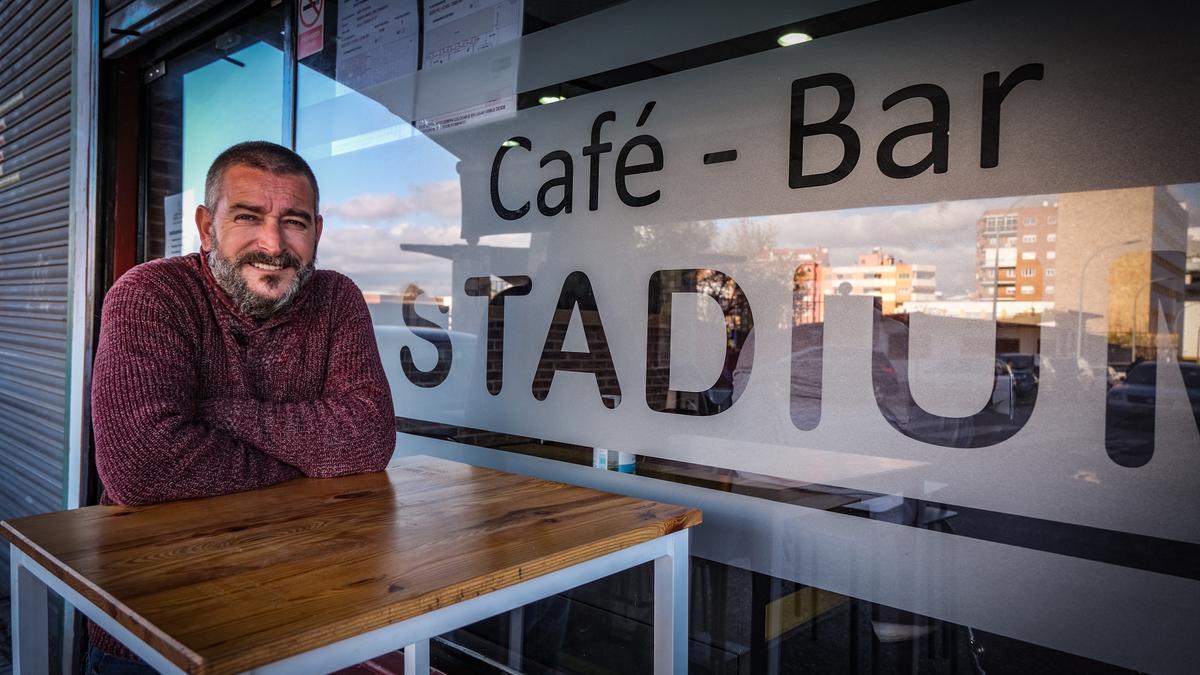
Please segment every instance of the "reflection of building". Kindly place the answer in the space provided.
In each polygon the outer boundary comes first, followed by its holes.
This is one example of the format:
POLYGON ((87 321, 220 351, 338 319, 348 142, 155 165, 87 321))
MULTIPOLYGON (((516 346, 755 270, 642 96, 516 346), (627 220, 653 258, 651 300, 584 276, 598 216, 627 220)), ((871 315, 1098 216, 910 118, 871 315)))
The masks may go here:
POLYGON ((1059 198, 1059 230, 1061 250, 1081 252, 1063 259, 1059 265, 1056 308, 1106 316, 1107 326, 1095 321, 1085 323, 1085 335, 1105 335, 1108 343, 1132 358, 1128 351, 1134 341, 1141 358, 1154 358, 1153 349, 1161 321, 1173 338, 1178 336, 1182 317, 1186 246, 1187 213, 1163 186, 1136 188, 1063 194, 1059 198))
POLYGON ((989 300, 957 301, 908 302, 904 307, 905 313, 991 321, 996 320, 996 344, 998 353, 1020 353, 1031 354, 1040 352, 1040 327, 1044 325, 1043 315, 1053 308, 1053 303, 1044 301, 1016 301, 996 304, 989 300))
POLYGON ((755 262, 770 263, 786 262, 790 265, 793 282, 793 307, 792 322, 797 325, 823 321, 823 269, 828 269, 828 248, 822 247, 810 248, 777 248, 764 250, 755 262))
POLYGON ((1182 320, 1181 358, 1194 361, 1200 360, 1200 239, 1189 238, 1188 244, 1189 248, 1186 264, 1186 276, 1184 294, 1184 316, 1182 320))
POLYGON ((1056 296, 1057 252, 1057 204, 1044 203, 1040 206, 987 210, 977 222, 976 269, 977 295, 986 299, 992 297, 995 287, 999 287, 999 300, 1026 301, 1054 300, 1056 296))
POLYGON ((932 265, 910 264, 882 252, 878 247, 859 257, 856 265, 830 267, 823 280, 826 293, 834 292, 843 284, 849 284, 851 295, 873 295, 881 298, 883 314, 893 314, 901 311, 905 303, 913 301, 936 301, 936 267, 932 265))

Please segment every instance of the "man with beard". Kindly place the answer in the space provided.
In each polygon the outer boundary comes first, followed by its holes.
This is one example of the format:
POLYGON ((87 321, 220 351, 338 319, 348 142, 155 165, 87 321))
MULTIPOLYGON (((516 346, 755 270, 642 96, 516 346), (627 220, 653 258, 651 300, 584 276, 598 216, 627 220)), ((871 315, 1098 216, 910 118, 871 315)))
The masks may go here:
MULTIPOLYGON (((144 263, 125 273, 104 298, 100 340, 94 361, 92 396, 96 465, 104 487, 101 503, 133 505, 251 490, 302 476, 327 477, 384 469, 395 446, 394 413, 366 305, 355 283, 335 271, 315 270, 316 252, 322 229, 317 182, 308 164, 292 151, 266 141, 235 144, 216 158, 207 175, 204 204, 195 213, 203 252, 144 263)), ((99 672, 140 664, 114 639, 92 624, 90 661, 99 672)))

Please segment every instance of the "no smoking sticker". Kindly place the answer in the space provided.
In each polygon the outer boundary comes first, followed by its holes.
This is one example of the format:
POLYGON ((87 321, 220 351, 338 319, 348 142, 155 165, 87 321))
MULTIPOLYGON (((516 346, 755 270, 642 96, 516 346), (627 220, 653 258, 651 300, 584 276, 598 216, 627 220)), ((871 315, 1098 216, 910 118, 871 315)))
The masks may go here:
POLYGON ((324 39, 324 0, 297 0, 299 15, 299 32, 297 42, 298 59, 303 59, 322 50, 324 39))

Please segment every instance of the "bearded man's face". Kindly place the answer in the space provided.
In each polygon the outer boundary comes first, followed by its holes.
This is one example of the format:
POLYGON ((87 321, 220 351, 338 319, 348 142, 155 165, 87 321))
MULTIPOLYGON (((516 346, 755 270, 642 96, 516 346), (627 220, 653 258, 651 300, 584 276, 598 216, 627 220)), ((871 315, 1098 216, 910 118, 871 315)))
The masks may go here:
POLYGON ((317 246, 323 224, 322 219, 315 211, 315 197, 312 187, 303 175, 277 174, 244 165, 233 165, 224 172, 220 196, 216 205, 202 206, 197 209, 197 220, 205 253, 217 283, 243 312, 258 319, 268 318, 288 305, 314 271, 317 246))

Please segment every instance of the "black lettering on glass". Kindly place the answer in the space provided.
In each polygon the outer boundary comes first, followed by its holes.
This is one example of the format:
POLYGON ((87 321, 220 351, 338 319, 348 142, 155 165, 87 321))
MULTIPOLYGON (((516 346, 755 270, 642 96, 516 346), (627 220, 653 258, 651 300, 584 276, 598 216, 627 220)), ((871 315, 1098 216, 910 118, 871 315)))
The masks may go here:
POLYGON ((753 328, 753 315, 747 298, 733 278, 720 271, 709 269, 656 270, 649 280, 646 389, 647 404, 652 410, 669 413, 705 416, 718 414, 732 406, 741 392, 732 386, 735 367, 749 376, 750 365, 737 363, 740 350, 753 328), (670 390, 671 330, 671 312, 673 296, 680 293, 703 294, 715 298, 722 309, 726 331, 726 348, 722 371, 714 385, 703 391, 670 390))
POLYGON ((589 157, 589 210, 594 211, 598 210, 599 166, 600 154, 611 151, 612 143, 599 143, 600 135, 603 125, 608 122, 615 121, 616 115, 615 111, 606 111, 599 114, 595 119, 592 126, 590 144, 582 149, 582 155, 589 157))
MULTIPOLYGON (((415 302, 425 292, 415 285, 409 285, 404 295, 401 308, 403 322, 416 336, 432 344, 437 349, 437 361, 430 371, 422 371, 415 365, 409 345, 402 346, 400 354, 401 369, 408 380, 419 387, 428 388, 439 386, 448 376, 452 364, 453 354, 452 342, 447 331, 437 324, 416 314, 415 302)), ((450 310, 446 305, 436 304, 438 311, 444 315, 450 310)))
POLYGON ((855 98, 853 82, 843 74, 828 73, 794 80, 792 84, 791 104, 789 185, 792 189, 827 185, 835 183, 849 175, 856 165, 860 154, 860 139, 854 129, 843 122, 852 110, 855 98), (824 173, 805 175, 803 164, 804 138, 818 135, 834 135, 843 142, 843 156, 839 165, 832 170, 824 173), (805 94, 810 89, 823 86, 834 87, 839 93, 838 108, 832 117, 822 122, 805 123, 805 94))
POLYGON ((499 277, 510 286, 493 293, 492 276, 471 277, 465 280, 464 289, 466 295, 474 297, 488 297, 487 336, 485 370, 485 381, 488 392, 494 396, 500 393, 503 381, 504 311, 505 299, 509 296, 521 296, 528 295, 532 288, 531 277, 521 275, 499 277))
MULTIPOLYGON (((522 206, 515 210, 507 209, 502 202, 499 193, 499 180, 500 168, 503 158, 507 152, 515 146, 502 144, 498 149, 491 167, 490 182, 490 195, 493 208, 497 215, 506 220, 515 220, 521 218, 529 211, 530 204, 527 200, 522 206)), ((509 140, 528 151, 532 150, 532 144, 529 138, 521 136, 516 136, 509 140)))
POLYGON ((917 84, 896 91, 884 99, 882 106, 885 112, 902 101, 918 97, 927 99, 932 107, 932 120, 902 127, 888 134, 881 142, 877 150, 877 162, 881 172, 891 178, 902 179, 914 177, 932 167, 935 174, 946 173, 948 166, 948 140, 950 105, 948 95, 941 87, 931 84, 917 84), (920 134, 930 134, 930 151, 924 158, 910 165, 898 165, 894 158, 895 146, 905 139, 920 134))
MULTIPOLYGON (((1164 329, 1174 341, 1181 335, 1184 311, 1186 254, 1182 249, 1162 249, 1151 252, 1151 275, 1162 274, 1140 284, 1132 306, 1147 308, 1145 330, 1139 332, 1140 322, 1138 312, 1133 312, 1133 323, 1131 327, 1129 356, 1126 360, 1117 354, 1123 350, 1109 348, 1109 367, 1122 367, 1126 362, 1130 365, 1124 381, 1113 386, 1107 392, 1105 445, 1107 456, 1117 465, 1130 468, 1140 467, 1150 462, 1155 452, 1155 416, 1161 394, 1157 380, 1159 360, 1168 356, 1157 348, 1164 329)), ((1196 425, 1200 431, 1200 365, 1177 362, 1196 425)), ((1109 291, 1114 295, 1123 291, 1115 283, 1109 291)))
MULTIPOLYGON (((884 316, 881 310, 881 301, 875 297, 873 310, 872 369, 873 389, 877 405, 887 422, 903 435, 918 441, 943 447, 964 448, 988 447, 1003 442, 1020 431, 1028 420, 1036 403, 1037 392, 1035 387, 1024 402, 1018 399, 1015 376, 1010 366, 999 358, 995 359, 992 395, 979 412, 965 417, 949 417, 932 414, 920 407, 912 397, 909 374, 909 336, 908 315, 884 316)), ((1040 335, 1033 338, 1040 344, 1040 335)))
POLYGON ((564 211, 568 214, 572 212, 573 172, 573 163, 570 154, 562 150, 547 153, 541 160, 540 165, 543 169, 552 161, 560 161, 563 166, 563 173, 561 177, 551 179, 545 182, 538 191, 537 204, 539 212, 545 216, 553 216, 564 211), (563 187, 562 199, 555 205, 551 206, 547 203, 547 193, 555 187, 563 187))
MULTIPOLYGON (((615 169, 615 188, 621 201, 627 206, 640 207, 652 204, 660 199, 661 191, 657 190, 642 196, 632 195, 627 188, 626 181, 628 176, 663 170, 664 165, 662 146, 656 138, 650 135, 643 134, 631 138, 618 153, 615 169), (648 147, 651 152, 651 161, 630 166, 627 163, 630 154, 639 144, 648 147)), ((655 105, 655 101, 650 101, 645 106, 637 122, 637 127, 641 127, 647 120, 655 105)))
POLYGON ((564 281, 555 312, 549 327, 532 386, 533 397, 542 402, 548 397, 555 373, 560 370, 592 374, 595 378, 602 402, 609 409, 615 408, 620 400, 621 390, 591 284, 585 273, 575 270, 564 281), (578 307, 588 351, 584 352, 566 351, 562 348, 573 314, 578 307))
POLYGON ((982 112, 980 154, 980 168, 991 168, 998 167, 1001 118, 1000 111, 1001 105, 1007 95, 1021 82, 1032 80, 1042 80, 1044 75, 1044 66, 1040 63, 1033 63, 1020 66, 1001 82, 999 70, 985 73, 982 112))
POLYGON ((806 431, 815 429, 820 422, 823 384, 823 293, 818 276, 819 265, 814 263, 799 265, 793 273, 793 321, 791 340, 789 413, 794 426, 806 431))
POLYGON ((655 137, 648 135, 638 135, 629 140, 622 148, 618 155, 615 172, 615 187, 621 201, 628 206, 635 207, 647 206, 659 200, 662 191, 657 190, 641 196, 632 195, 627 188, 626 182, 627 176, 663 170, 663 148, 655 137), (652 157, 650 162, 628 166, 626 162, 631 151, 639 145, 644 145, 650 149, 652 157))

